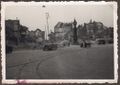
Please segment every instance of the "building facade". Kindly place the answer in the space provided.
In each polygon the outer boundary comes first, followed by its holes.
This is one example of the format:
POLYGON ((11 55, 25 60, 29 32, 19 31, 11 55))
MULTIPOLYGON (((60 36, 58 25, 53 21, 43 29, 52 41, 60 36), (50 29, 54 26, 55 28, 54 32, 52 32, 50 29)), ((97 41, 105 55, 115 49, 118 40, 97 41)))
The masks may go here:
POLYGON ((72 29, 73 31, 72 26, 73 26, 72 23, 67 23, 59 22, 55 25, 54 29, 56 40, 57 41, 61 41, 67 39, 65 40, 70 40, 70 39, 73 34, 72 33, 72 29))
POLYGON ((15 42, 13 43, 17 45, 20 41, 21 36, 20 35, 20 24, 19 20, 5 20, 5 27, 6 37, 6 41, 13 42, 15 42))
POLYGON ((78 34, 78 38, 81 39, 90 39, 95 40, 97 38, 104 38, 104 37, 112 35, 113 31, 110 29, 109 28, 109 27, 104 26, 104 24, 103 23, 90 20, 90 22, 88 23, 84 23, 83 25, 79 25, 78 28, 78 33, 77 31, 78 34))
POLYGON ((45 41, 45 32, 40 30, 41 29, 35 29, 37 30, 32 31, 34 30, 29 31, 28 35, 31 42, 38 42, 38 43, 43 41, 44 39, 45 41))

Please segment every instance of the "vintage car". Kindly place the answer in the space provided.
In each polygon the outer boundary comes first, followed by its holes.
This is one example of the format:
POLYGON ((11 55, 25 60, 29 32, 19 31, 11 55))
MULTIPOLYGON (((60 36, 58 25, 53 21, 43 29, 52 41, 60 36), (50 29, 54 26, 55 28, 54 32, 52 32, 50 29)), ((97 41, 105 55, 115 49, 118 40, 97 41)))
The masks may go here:
POLYGON ((88 40, 82 40, 80 43, 80 47, 85 47, 83 48, 90 47, 91 47, 91 42, 88 40))
POLYGON ((58 46, 57 48, 57 44, 53 43, 48 43, 43 46, 43 51, 48 51, 53 50, 57 50, 58 46))
POLYGON ((98 38, 100 39, 96 39, 96 43, 99 44, 106 44, 106 40, 102 38, 98 38))

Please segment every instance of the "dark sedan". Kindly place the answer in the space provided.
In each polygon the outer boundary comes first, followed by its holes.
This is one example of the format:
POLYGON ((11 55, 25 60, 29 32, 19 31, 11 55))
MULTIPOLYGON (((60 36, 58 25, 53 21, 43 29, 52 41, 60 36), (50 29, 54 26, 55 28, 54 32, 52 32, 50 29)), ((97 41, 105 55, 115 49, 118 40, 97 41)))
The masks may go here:
POLYGON ((47 43, 49 44, 45 44, 43 47, 43 50, 46 51, 53 50, 57 50, 57 44, 51 43, 47 43))

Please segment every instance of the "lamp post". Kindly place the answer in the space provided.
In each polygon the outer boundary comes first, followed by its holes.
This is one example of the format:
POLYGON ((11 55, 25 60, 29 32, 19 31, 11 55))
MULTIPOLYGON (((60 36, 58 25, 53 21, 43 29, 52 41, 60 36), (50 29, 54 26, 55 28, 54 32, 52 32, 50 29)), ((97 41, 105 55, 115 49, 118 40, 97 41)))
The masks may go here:
MULTIPOLYGON (((46 40, 48 40, 49 30, 49 20, 48 22, 49 16, 49 12, 45 12, 46 22, 45 32, 46 34, 46 40)), ((45 8, 47 6, 44 5, 41 7, 45 8)))

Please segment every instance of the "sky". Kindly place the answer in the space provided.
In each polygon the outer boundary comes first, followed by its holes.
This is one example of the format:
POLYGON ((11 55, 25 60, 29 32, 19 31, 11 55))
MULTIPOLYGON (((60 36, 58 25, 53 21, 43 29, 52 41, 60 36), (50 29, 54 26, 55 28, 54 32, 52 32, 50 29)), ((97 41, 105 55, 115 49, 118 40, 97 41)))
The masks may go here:
POLYGON ((60 21, 61 22, 73 22, 74 18, 76 19, 77 23, 77 25, 85 23, 87 23, 91 20, 90 19, 100 22, 102 22, 105 26, 109 27, 113 27, 113 5, 108 4, 98 5, 89 5, 73 4, 64 5, 58 4, 47 4, 31 5, 27 5, 27 4, 20 6, 22 5, 17 5, 17 2, 16 5, 14 5, 6 6, 5 13, 5 19, 16 19, 16 16, 18 20, 19 19, 21 24, 26 26, 30 29, 28 30, 36 30, 34 29, 38 28, 42 30, 45 30, 46 24, 46 13, 49 13, 48 24, 49 22, 49 29, 54 30, 54 26, 60 21), (42 6, 44 5, 45 7, 42 6))

